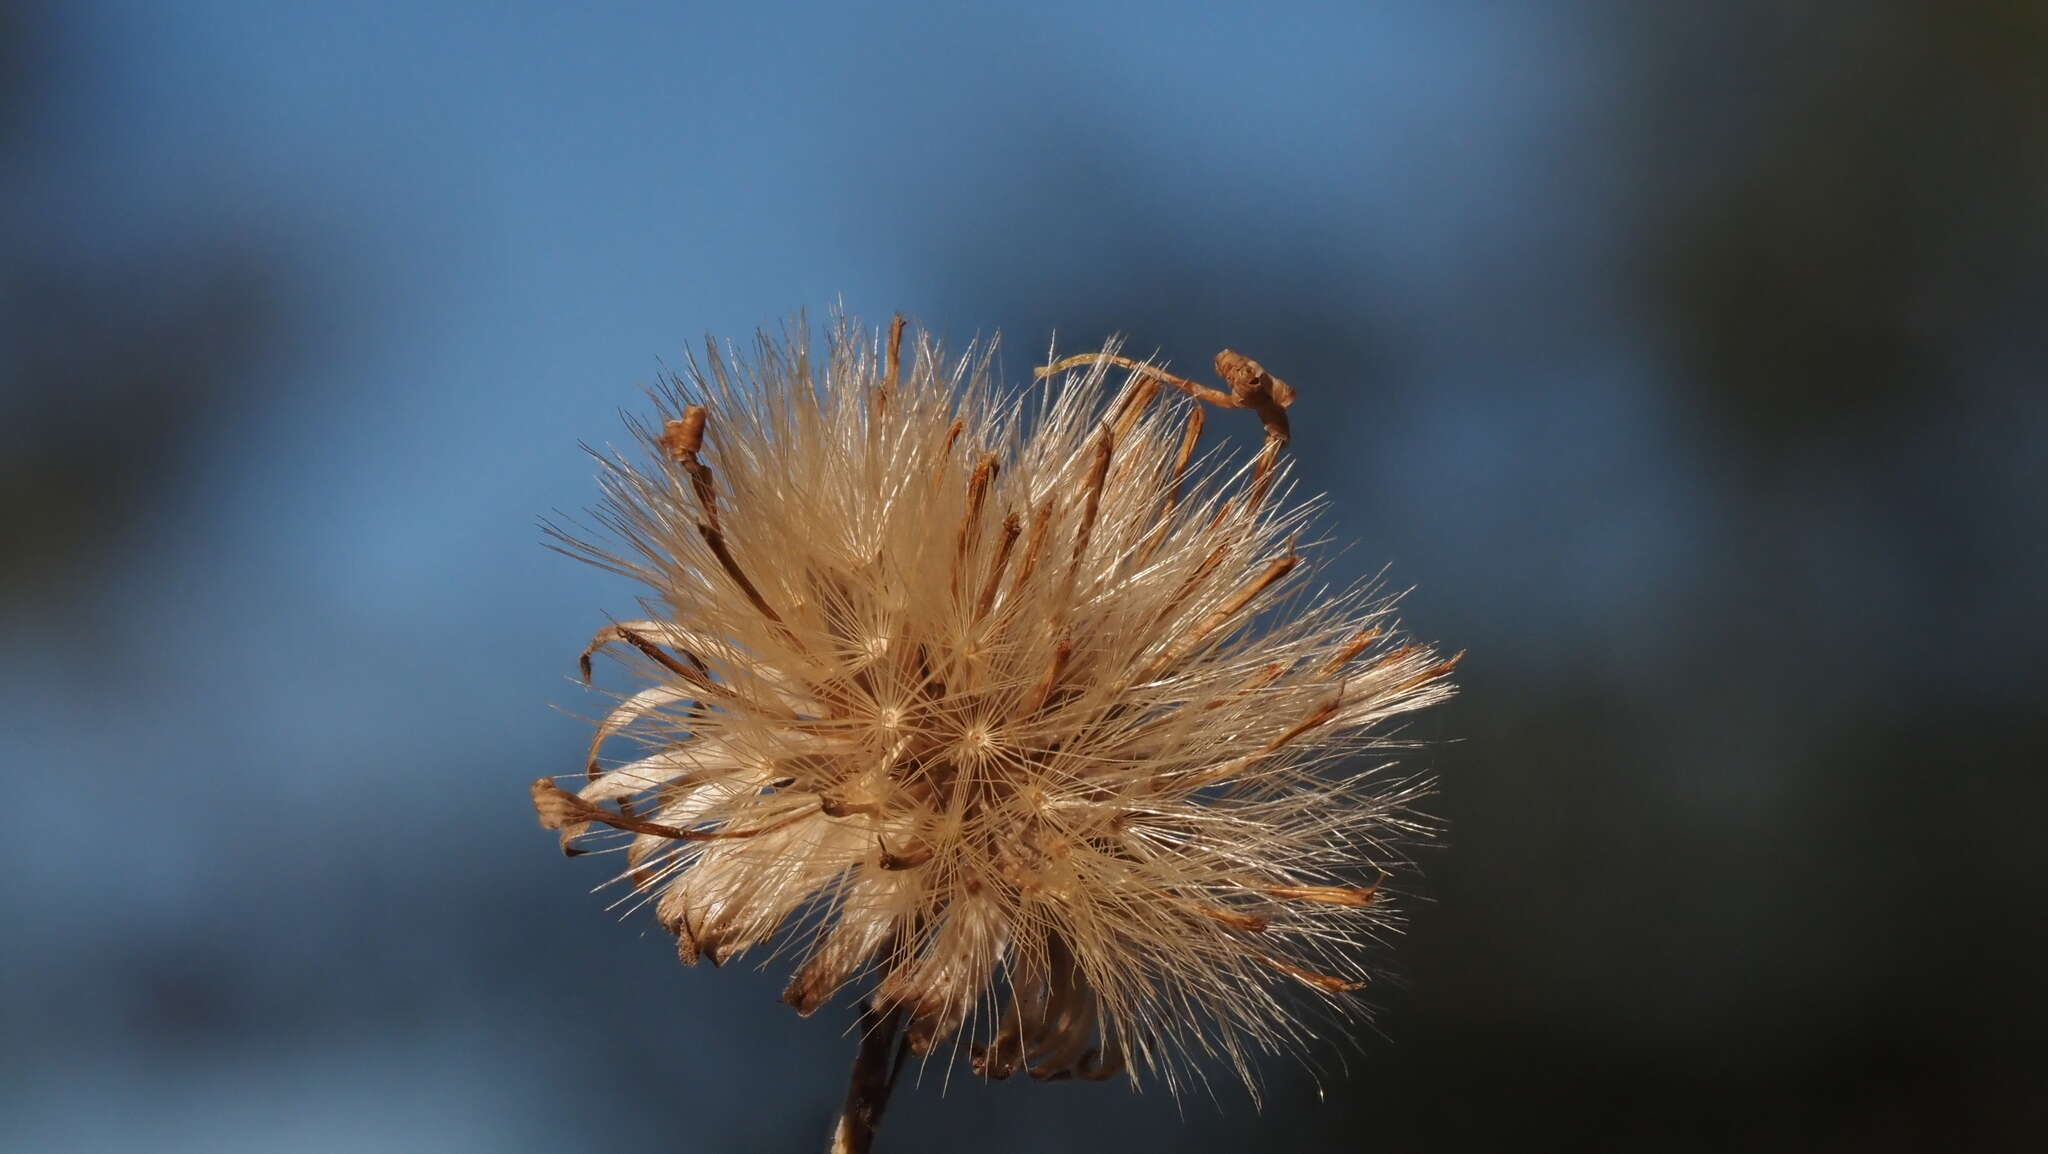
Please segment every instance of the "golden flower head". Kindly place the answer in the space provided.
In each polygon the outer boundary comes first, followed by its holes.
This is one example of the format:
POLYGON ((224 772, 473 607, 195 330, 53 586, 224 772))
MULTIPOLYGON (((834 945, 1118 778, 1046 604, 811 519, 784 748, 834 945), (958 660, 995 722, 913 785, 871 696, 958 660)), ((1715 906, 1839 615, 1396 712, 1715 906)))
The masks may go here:
POLYGON ((1318 1003, 1347 1009, 1366 979, 1361 950, 1393 917, 1378 882, 1407 834, 1419 783, 1349 766, 1362 752, 1389 748, 1382 723, 1447 697, 1450 660, 1393 638, 1385 599, 1312 585, 1296 541, 1313 507, 1287 503, 1287 386, 1244 357, 1218 355, 1227 390, 1207 388, 1106 352, 1051 365, 1040 388, 1005 396, 990 383, 990 352, 949 360, 923 335, 903 365, 900 319, 886 338, 840 323, 819 366, 801 329, 783 343, 762 338, 751 361, 712 348, 660 393, 661 424, 633 424, 653 466, 603 456, 605 540, 557 532, 568 551, 645 583, 644 616, 600 631, 583 657, 610 645, 649 679, 597 724, 587 773, 565 788, 546 778, 533 785, 536 808, 570 853, 611 841, 630 884, 677 939, 682 960, 720 963, 762 945, 796 958, 785 1000, 808 1015, 849 982, 902 1017, 910 1050, 963 1049, 983 1076, 1095 1077, 1157 1069, 1175 1087, 1202 1055, 1219 1056, 1250 1083, 1255 1051, 1298 1049, 1318 1003), (1206 410, 1219 406, 1258 414, 1267 432, 1263 450, 1241 466, 1197 449, 1206 410), (607 769, 600 752, 627 741, 637 756, 607 769))

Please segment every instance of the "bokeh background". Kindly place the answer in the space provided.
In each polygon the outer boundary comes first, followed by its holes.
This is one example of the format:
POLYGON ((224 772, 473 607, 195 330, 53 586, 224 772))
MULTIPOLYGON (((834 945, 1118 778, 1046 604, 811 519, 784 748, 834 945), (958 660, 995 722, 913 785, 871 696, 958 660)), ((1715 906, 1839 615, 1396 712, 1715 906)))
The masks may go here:
POLYGON ((1412 627, 1468 656, 1462 698, 1424 723, 1448 834, 1371 1034, 1326 1052, 1322 1078, 1276 1065, 1266 1107, 1128 1095, 1121 1086, 927 1083, 894 1104, 887 1150, 1937 1150, 2030 1148, 2048 1122, 2044 501, 2048 501, 2048 7, 2033 3, 1370 5, 662 3, 573 16, 561 5, 0 4, 0 623, 7 798, 0 837, 0 1147, 12 1151, 801 1151, 819 1147, 844 1076, 846 1010, 803 1023, 778 1004, 776 974, 678 969, 665 935, 587 895, 603 867, 563 862, 528 810, 526 783, 577 764, 592 703, 571 681, 575 650, 633 591, 542 549, 535 519, 595 497, 582 442, 623 441, 617 414, 706 331, 743 338, 799 309, 908 314, 959 341, 1002 328, 1020 381, 1054 332, 1076 349, 1116 332, 1192 371, 1229 344, 1300 387, 1298 455, 1309 485, 1334 494, 1343 574, 1391 566, 1412 627))

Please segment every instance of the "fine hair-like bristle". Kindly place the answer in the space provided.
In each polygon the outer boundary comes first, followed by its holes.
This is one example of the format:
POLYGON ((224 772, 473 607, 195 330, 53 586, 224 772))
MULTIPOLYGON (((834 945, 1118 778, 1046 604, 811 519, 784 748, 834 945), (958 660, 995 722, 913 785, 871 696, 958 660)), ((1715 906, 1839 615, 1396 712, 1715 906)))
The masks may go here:
POLYGON ((786 1001, 807 1015, 847 985, 902 1014, 911 1050, 962 1049, 982 1076, 1100 1077, 1157 1070, 1176 1089, 1207 1055, 1252 1081, 1256 1052, 1300 1049, 1316 1004, 1348 1008, 1367 979, 1362 947, 1394 917, 1379 883, 1418 824, 1410 808, 1423 787, 1360 757, 1391 746, 1385 723, 1448 697, 1451 660, 1396 638, 1387 603, 1367 588, 1326 592, 1297 542, 1314 507, 1293 502, 1284 447, 1292 389, 1237 353, 1217 358, 1228 391, 1204 387, 1106 351, 1054 363, 1038 388, 1005 395, 991 382, 989 353, 949 359, 921 333, 906 351, 900 321, 886 338, 840 321, 819 364, 801 327, 743 357, 711 347, 659 393, 660 420, 633 428, 651 463, 603 456, 601 534, 555 531, 565 550, 648 586, 642 616, 601 630, 583 656, 609 646, 648 680, 599 723, 585 774, 534 783, 536 809, 566 849, 623 848, 626 882, 676 937, 683 960, 722 963, 758 946, 793 956, 786 1001), (1242 466, 1198 449, 1206 408, 1246 409, 1266 427, 1266 447, 1242 466), (627 742, 639 746, 623 763, 599 756, 627 742))

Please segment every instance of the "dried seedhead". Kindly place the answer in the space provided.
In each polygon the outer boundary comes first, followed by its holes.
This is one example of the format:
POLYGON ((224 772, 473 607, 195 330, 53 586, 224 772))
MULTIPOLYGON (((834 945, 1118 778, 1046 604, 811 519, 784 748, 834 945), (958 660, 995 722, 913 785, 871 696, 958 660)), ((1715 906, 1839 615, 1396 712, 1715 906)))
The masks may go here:
POLYGON ((901 1019, 912 1052, 959 1046, 982 1076, 1096 1077, 1152 1069, 1177 1086, 1200 1055, 1219 1055, 1250 1082, 1254 1051, 1298 1048, 1316 1003, 1347 1008, 1366 979, 1360 948, 1392 917, 1376 881, 1408 834, 1419 784, 1349 763, 1389 744, 1383 723, 1446 698, 1452 660, 1393 638, 1384 599, 1311 587, 1296 542, 1311 509, 1286 503, 1289 388, 1248 358, 1218 355, 1219 391, 1107 352, 1053 362, 1041 389, 1005 399, 989 383, 989 354, 949 361, 922 336, 905 365, 900 320, 884 341, 841 323, 817 367, 805 336, 761 342, 748 363, 713 348, 661 394, 662 424, 636 427, 653 467, 603 457, 607 543, 558 532, 566 550, 649 586, 644 617, 600 630, 583 657, 610 645, 649 679, 598 724, 582 779, 534 783, 535 806, 571 853, 616 838, 627 881, 676 937, 683 960, 722 963, 764 943, 799 953, 785 1000, 808 1015, 850 982, 901 1019), (1207 405, 1251 411, 1263 423, 1266 444, 1246 467, 1196 454, 1207 405), (630 740, 639 755, 607 769, 600 751, 630 740), (1109 396, 1110 368, 1129 370, 1109 396))

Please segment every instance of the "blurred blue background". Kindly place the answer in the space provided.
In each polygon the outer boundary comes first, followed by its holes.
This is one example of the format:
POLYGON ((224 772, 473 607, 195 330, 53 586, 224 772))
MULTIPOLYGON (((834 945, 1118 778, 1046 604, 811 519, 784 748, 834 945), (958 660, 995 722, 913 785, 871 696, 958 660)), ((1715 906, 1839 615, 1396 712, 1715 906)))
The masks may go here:
POLYGON ((577 765, 593 703, 572 682, 575 650, 633 591, 542 549, 535 519, 596 496, 580 442, 623 441, 617 415, 706 332, 742 338, 798 309, 907 314, 958 341, 1000 328, 1021 381, 1055 329, 1069 350, 1116 332, 1192 371, 1228 344, 1300 387, 1298 456, 1310 487, 1333 493, 1343 573, 1390 569, 1419 633, 1469 650, 1460 700, 1423 724, 1450 832, 1362 1053, 1331 1044, 1320 1081, 1276 1064, 1266 1111, 1097 1086, 927 1082, 894 1104, 885 1150, 2014 1150, 2044 1126, 2045 989, 2044 433, 2048 433, 2048 10, 2035 3, 1387 5, 648 5, 575 16, 555 5, 0 4, 0 414, 6 805, 0 836, 0 1146, 11 1151, 790 1151, 820 1147, 850 1053, 844 1007, 805 1023, 778 1004, 776 974, 682 969, 650 921, 617 922, 531 818, 525 784, 577 765))

